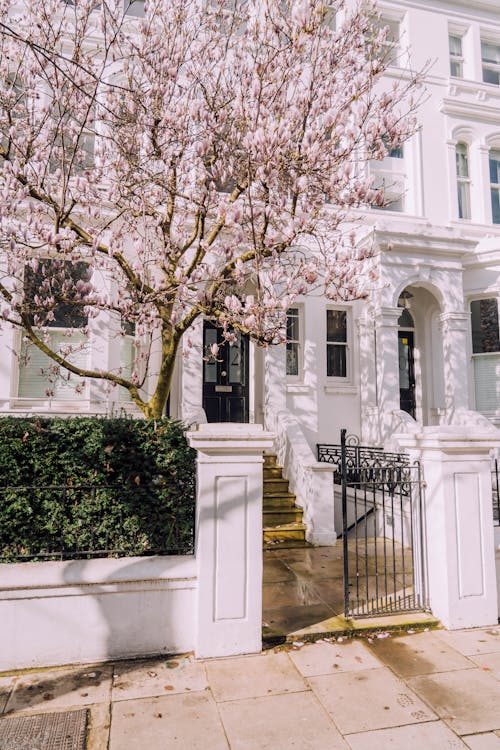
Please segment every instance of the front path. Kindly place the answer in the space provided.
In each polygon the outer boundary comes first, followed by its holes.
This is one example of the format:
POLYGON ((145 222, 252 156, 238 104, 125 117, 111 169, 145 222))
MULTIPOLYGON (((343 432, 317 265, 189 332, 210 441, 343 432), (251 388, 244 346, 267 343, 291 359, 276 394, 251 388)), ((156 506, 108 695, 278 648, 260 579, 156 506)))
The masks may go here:
POLYGON ((327 640, 264 653, 260 655, 200 661, 187 656, 48 670, 0 677, 0 750, 13 747, 1 739, 9 718, 89 707, 88 750, 187 750, 284 750, 292 747, 302 750, 385 750, 389 747, 403 750, 442 749, 500 750, 500 626, 486 629, 453 632, 431 631, 397 637, 386 633, 358 639, 327 640))

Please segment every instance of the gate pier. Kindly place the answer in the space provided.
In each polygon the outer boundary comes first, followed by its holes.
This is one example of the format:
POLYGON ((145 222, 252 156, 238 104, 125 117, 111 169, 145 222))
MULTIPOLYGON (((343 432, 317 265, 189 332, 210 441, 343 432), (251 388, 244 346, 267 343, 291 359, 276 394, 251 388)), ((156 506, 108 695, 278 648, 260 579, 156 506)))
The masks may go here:
POLYGON ((432 612, 447 628, 454 629, 497 624, 498 612, 494 541, 491 474, 491 450, 497 440, 489 433, 474 427, 467 428, 467 437, 464 437, 464 428, 455 426, 424 427, 419 435, 395 435, 399 448, 406 450, 412 460, 420 462, 425 482, 423 519, 424 529, 423 537, 429 602, 432 612))

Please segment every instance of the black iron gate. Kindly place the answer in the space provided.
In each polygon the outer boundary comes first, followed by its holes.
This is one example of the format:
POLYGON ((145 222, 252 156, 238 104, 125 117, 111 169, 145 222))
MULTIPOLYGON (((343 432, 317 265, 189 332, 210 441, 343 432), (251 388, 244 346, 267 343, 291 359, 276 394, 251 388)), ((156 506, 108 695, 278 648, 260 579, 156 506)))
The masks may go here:
POLYGON ((318 460, 336 464, 335 481, 341 485, 343 557, 344 565, 344 602, 345 616, 350 618, 393 614, 426 609, 422 504, 422 481, 420 464, 411 464, 406 454, 389 453, 380 449, 360 445, 356 436, 346 436, 346 430, 341 430, 341 445, 318 445, 318 460))

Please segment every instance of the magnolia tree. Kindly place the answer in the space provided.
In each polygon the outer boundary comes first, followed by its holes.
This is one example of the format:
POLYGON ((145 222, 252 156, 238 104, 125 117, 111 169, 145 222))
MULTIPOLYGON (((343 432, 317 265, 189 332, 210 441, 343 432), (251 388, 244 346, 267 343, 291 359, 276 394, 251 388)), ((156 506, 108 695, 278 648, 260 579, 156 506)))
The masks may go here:
POLYGON ((231 345, 239 331, 266 345, 282 341, 285 311, 297 296, 319 288, 330 299, 352 299, 363 294, 368 276, 352 234, 341 229, 354 208, 384 201, 383 193, 374 189, 366 164, 402 141, 413 128, 415 76, 388 87, 379 81, 390 62, 386 37, 371 5, 351 10, 340 0, 148 0, 139 19, 118 0, 24 1, 0 0, 0 239, 5 254, 0 289, 4 325, 21 326, 26 341, 40 349, 51 361, 49 376, 72 374, 122 387, 148 418, 163 414, 179 345, 199 317, 214 319, 220 331, 219 342, 205 355, 216 358, 218 345, 231 345), (79 366, 75 352, 96 320, 102 320, 121 337, 132 332, 140 343, 131 372, 116 365, 108 370, 79 366), (55 345, 49 331, 63 316, 67 335, 55 345))

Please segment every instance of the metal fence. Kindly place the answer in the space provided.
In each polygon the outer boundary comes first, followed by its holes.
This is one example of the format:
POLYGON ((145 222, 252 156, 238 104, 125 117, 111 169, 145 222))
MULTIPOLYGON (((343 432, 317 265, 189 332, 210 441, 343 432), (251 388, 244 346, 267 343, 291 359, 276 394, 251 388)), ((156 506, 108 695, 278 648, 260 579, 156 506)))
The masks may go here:
POLYGON ((343 429, 340 445, 318 445, 318 460, 336 465, 335 482, 341 485, 344 582, 344 610, 346 617, 363 617, 424 609, 426 605, 423 557, 422 478, 419 464, 410 464, 407 454, 386 453, 382 449, 359 445, 355 436, 347 436, 343 429))
POLYGON ((139 486, 132 483, 117 485, 68 485, 0 486, 0 505, 4 522, 0 524, 0 562, 83 559, 145 555, 191 554, 194 550, 194 498, 188 498, 185 507, 170 507, 167 489, 153 484, 139 486))

